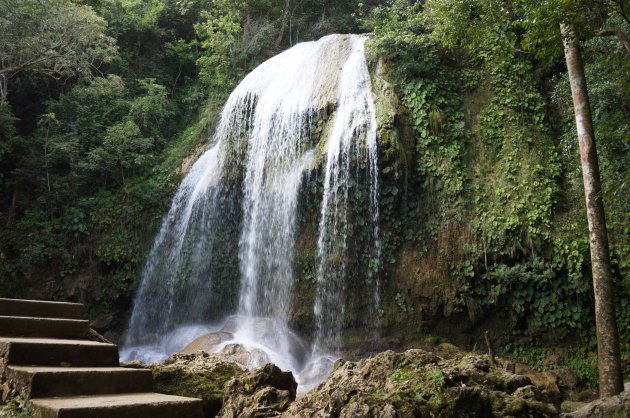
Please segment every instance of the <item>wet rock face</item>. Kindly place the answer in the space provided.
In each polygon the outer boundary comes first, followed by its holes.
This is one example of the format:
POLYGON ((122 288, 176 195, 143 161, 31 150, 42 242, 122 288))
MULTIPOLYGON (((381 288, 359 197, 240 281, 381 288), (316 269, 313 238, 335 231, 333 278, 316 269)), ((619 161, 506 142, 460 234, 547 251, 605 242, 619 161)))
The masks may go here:
POLYGON ((245 375, 232 379, 227 385, 223 401, 223 407, 218 417, 226 418, 249 417, 273 417, 278 416, 287 409, 296 398, 297 384, 291 372, 283 372, 276 365, 268 364, 245 375))
POLYGON ((180 352, 189 354, 201 351, 217 356, 227 361, 233 361, 251 369, 257 368, 271 362, 273 357, 270 352, 282 352, 283 347, 279 343, 278 335, 284 335, 285 341, 288 345, 288 356, 294 359, 299 363, 303 363, 307 357, 309 348, 298 336, 290 332, 287 336, 285 330, 278 326, 278 322, 268 318, 247 319, 253 328, 252 340, 269 350, 244 345, 235 335, 242 325, 237 316, 229 318, 220 330, 201 335, 184 347, 180 352))
POLYGON ((215 332, 200 336, 194 340, 181 350, 180 353, 189 354, 194 353, 198 351, 204 351, 208 353, 213 353, 218 346, 222 343, 233 339, 233 333, 220 330, 222 331, 215 332))

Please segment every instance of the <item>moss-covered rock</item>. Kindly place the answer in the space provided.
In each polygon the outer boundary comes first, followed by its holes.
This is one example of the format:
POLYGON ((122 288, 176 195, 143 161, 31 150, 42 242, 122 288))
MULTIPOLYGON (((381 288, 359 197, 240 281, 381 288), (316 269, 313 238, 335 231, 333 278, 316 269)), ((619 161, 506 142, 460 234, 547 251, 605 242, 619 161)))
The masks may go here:
POLYGON ((296 397, 297 384, 291 372, 283 372, 276 365, 268 364, 249 373, 230 380, 225 391, 223 406, 219 416, 223 418, 268 417, 274 417, 285 411, 296 397))
POLYGON ((578 410, 587 405, 585 402, 567 400, 563 402, 562 403, 560 408, 563 413, 567 413, 574 412, 578 410))
POLYGON ((316 388, 296 400, 282 416, 287 417, 334 416, 343 417, 551 417, 559 415, 557 409, 540 398, 540 391, 531 385, 530 379, 490 367, 487 359, 483 356, 460 353, 446 359, 424 350, 415 349, 400 353, 388 351, 358 362, 338 362, 330 376, 316 388))
MULTIPOLYGON (((619 395, 606 398, 598 399, 585 405, 580 408, 562 415, 563 418, 630 418, 630 383, 626 383, 623 392, 619 395)), ((572 407, 577 407, 576 402, 570 405, 565 402, 563 405, 563 410, 572 407)))
POLYGON ((225 387, 232 378, 246 374, 246 368, 234 362, 224 360, 219 357, 210 355, 204 352, 198 352, 190 354, 174 354, 163 362, 155 365, 148 366, 152 371, 155 391, 160 393, 199 398, 203 399, 203 406, 205 417, 215 417, 222 406, 225 387))

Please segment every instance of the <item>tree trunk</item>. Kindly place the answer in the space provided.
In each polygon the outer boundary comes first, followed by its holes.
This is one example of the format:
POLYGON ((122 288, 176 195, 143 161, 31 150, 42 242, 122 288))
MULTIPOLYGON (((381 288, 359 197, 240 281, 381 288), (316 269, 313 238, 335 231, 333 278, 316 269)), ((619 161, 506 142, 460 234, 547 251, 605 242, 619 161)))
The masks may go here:
POLYGON ((562 23, 560 27, 563 37, 565 56, 571 87, 579 144, 587 213, 595 306, 595 317, 598 348, 598 365, 600 392, 601 397, 616 395, 623 390, 623 382, 621 368, 619 339, 614 308, 614 294, 604 210, 601 194, 600 176, 596 151, 593 125, 584 69, 578 40, 569 26, 562 23))
POLYGON ((4 74, 0 74, 0 100, 5 100, 7 99, 8 91, 8 76, 4 74))
POLYGON ((281 25, 278 36, 276 40, 276 46, 280 46, 283 38, 284 32, 286 29, 288 24, 289 24, 291 12, 290 11, 290 6, 291 0, 285 0, 285 3, 281 20, 281 25))
POLYGON ((16 185, 14 185, 11 202, 11 205, 8 214, 7 218, 6 227, 8 227, 12 225, 15 220, 16 212, 17 200, 18 190, 16 185))

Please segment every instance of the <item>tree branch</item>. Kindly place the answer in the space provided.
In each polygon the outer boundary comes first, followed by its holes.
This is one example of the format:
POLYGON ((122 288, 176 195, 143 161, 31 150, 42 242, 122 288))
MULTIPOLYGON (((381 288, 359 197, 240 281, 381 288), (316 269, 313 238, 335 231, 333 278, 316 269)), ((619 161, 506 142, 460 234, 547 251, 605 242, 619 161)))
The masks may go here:
POLYGON ((62 57, 62 55, 50 55, 52 56, 47 56, 29 60, 25 63, 21 64, 11 67, 0 69, 0 75, 7 75, 9 76, 15 73, 26 69, 42 62, 62 57))
POLYGON ((630 55, 630 39, 620 28, 616 27, 610 28, 604 28, 598 31, 597 35, 602 37, 609 36, 615 36, 621 41, 625 48, 630 55))
POLYGON ((626 1, 624 0, 618 0, 613 2, 619 7, 618 11, 621 17, 629 24, 630 24, 630 19, 628 16, 626 9, 626 1))

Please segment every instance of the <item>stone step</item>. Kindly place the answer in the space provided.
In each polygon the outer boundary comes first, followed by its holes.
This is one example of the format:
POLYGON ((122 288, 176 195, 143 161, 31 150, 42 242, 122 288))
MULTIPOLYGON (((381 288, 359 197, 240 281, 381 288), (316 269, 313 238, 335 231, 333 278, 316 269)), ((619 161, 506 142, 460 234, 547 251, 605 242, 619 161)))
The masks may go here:
POLYGON ((29 300, 0 298, 0 315, 5 316, 17 316, 40 317, 54 318, 77 319, 83 319, 85 311, 84 305, 75 303, 29 300))
POLYGON ((116 345, 84 340, 53 339, 37 338, 12 338, 0 337, 0 364, 3 359, 5 365, 57 366, 92 367, 111 367, 119 365, 118 349, 116 345))
POLYGON ((151 393, 136 393, 134 394, 127 394, 81 397, 53 398, 36 398, 30 400, 30 409, 32 416, 40 418, 84 418, 88 417, 99 418, 175 418, 203 418, 202 401, 198 399, 151 393))
POLYGON ((27 398, 41 398, 65 396, 94 395, 122 393, 147 392, 152 391, 152 375, 149 369, 136 369, 117 367, 103 367, 99 368, 87 367, 44 367, 22 366, 8 366, 5 373, 7 382, 27 398))
POLYGON ((0 316, 0 336, 5 337, 23 337, 46 338, 70 338, 83 339, 87 338, 89 331, 89 321, 85 320, 50 318, 31 317, 15 316, 0 316))

